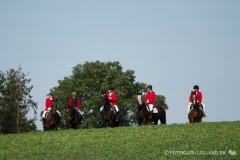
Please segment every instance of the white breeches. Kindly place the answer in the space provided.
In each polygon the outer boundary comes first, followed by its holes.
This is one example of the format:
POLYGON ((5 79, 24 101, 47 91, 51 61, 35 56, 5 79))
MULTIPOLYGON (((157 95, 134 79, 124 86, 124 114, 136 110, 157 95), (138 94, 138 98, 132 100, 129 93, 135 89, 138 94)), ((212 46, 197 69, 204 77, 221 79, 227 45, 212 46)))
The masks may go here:
MULTIPOLYGON (((119 112, 119 109, 117 105, 114 105, 114 106, 116 110, 116 112, 119 112)), ((103 105, 100 109, 100 112, 102 112, 104 107, 103 105)))
POLYGON ((152 111, 153 111, 154 104, 149 104, 149 110, 152 111))
POLYGON ((76 109, 80 115, 84 115, 83 114, 80 109, 76 109))
MULTIPOLYGON (((187 108, 188 114, 190 112, 190 108, 192 104, 193 103, 189 103, 187 108)), ((202 104, 204 113, 206 113, 205 104, 201 103, 202 104)))
POLYGON ((119 109, 117 105, 114 105, 114 106, 116 110, 116 112, 119 112, 119 109))
MULTIPOLYGON (((46 118, 45 115, 46 117, 46 113, 50 111, 52 109, 50 108, 46 111, 45 109, 42 115, 42 118, 46 118)), ((61 113, 57 110, 57 112, 59 115, 59 117, 61 117, 61 113)))

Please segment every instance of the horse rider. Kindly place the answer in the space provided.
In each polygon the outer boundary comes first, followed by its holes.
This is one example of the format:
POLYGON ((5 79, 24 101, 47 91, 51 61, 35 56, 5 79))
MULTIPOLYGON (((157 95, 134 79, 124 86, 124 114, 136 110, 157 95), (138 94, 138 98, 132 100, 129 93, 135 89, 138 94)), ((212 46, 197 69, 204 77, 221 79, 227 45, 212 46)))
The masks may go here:
MULTIPOLYGON (((109 86, 107 90, 106 96, 108 97, 110 104, 110 105, 114 107, 116 112, 115 111, 116 115, 116 120, 119 121, 119 109, 116 103, 117 101, 117 95, 114 91, 113 93, 113 87, 111 86, 109 86)), ((100 109, 100 112, 104 111, 103 110, 103 105, 100 109)), ((101 94, 104 95, 104 93, 101 94)))
MULTIPOLYGON (((194 85, 193 90, 194 88, 194 92, 196 92, 196 96, 197 102, 198 103, 202 106, 203 112, 203 117, 206 117, 205 112, 205 106, 202 102, 202 94, 199 90, 199 86, 198 85, 194 85)), ((189 114, 191 110, 190 109, 193 102, 192 96, 192 92, 189 97, 189 104, 187 110, 188 110, 188 114, 189 114)))
POLYGON ((144 101, 147 105, 150 112, 149 118, 152 119, 153 109, 155 101, 155 97, 156 97, 155 93, 152 89, 152 85, 148 85, 147 88, 147 93, 145 97, 144 101))
POLYGON ((74 92, 73 91, 72 96, 69 100, 68 103, 68 107, 74 107, 77 111, 80 117, 82 114, 81 110, 80 112, 81 103, 79 99, 77 98, 77 94, 78 93, 74 92))
MULTIPOLYGON (((57 100, 54 96, 54 94, 55 93, 51 92, 48 94, 48 98, 46 98, 45 103, 45 109, 42 115, 43 124, 45 127, 46 123, 46 117, 45 117, 47 112, 49 112, 51 110, 52 102, 57 102, 57 100)), ((61 118, 61 114, 57 109, 57 113, 58 113, 60 118, 61 118)))

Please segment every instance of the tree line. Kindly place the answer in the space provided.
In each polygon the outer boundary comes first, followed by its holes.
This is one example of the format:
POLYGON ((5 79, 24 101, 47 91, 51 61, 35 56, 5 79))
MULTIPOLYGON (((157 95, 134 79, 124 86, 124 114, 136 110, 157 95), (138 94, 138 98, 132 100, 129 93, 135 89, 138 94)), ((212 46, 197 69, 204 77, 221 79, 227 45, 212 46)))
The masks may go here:
POLYGON ((5 73, 1 71, 0 72, 0 132, 3 133, 16 133, 25 132, 29 131, 36 130, 36 117, 37 103, 33 101, 32 97, 30 94, 33 87, 34 86, 29 86, 29 82, 32 80, 27 78, 28 74, 26 74, 23 72, 21 67, 19 66, 17 70, 11 69, 10 69, 5 73), (27 114, 31 108, 34 112, 34 118, 30 119, 27 118, 27 114))
MULTIPOLYGON (((83 64, 77 64, 72 70, 72 75, 65 77, 61 80, 58 81, 58 86, 49 89, 55 94, 58 101, 58 109, 62 114, 62 123, 65 119, 65 107, 73 91, 78 93, 78 97, 81 101, 81 110, 84 114, 83 121, 85 122, 81 126, 81 128, 99 128, 101 125, 99 110, 101 106, 100 99, 101 101, 101 92, 107 89, 110 84, 113 87, 118 99, 117 103, 120 109, 120 113, 121 121, 120 125, 124 126, 128 126, 136 124, 136 113, 137 109, 136 100, 136 92, 140 90, 145 91, 146 83, 135 82, 134 70, 129 70, 123 71, 122 67, 118 61, 110 62, 104 62, 97 61, 93 62, 86 62, 83 64)), ((20 66, 17 70, 11 69, 5 73, 0 72, 0 116, 1 114, 0 123, 0 132, 5 133, 15 133, 36 130, 36 112, 35 114, 35 118, 31 119, 27 119, 26 114, 30 108, 36 111, 37 107, 37 103, 32 100, 30 93, 33 87, 34 86, 27 86, 31 79, 26 79, 27 74, 24 74, 20 66), (10 124, 11 122, 11 127, 6 127, 10 124), (6 119, 12 119, 10 121, 6 119)), ((159 105, 168 108, 167 104, 165 102, 166 98, 162 95, 157 95, 156 102, 159 105)), ((62 128, 65 127, 63 122, 62 128)), ((42 111, 39 116, 41 118, 42 111)))

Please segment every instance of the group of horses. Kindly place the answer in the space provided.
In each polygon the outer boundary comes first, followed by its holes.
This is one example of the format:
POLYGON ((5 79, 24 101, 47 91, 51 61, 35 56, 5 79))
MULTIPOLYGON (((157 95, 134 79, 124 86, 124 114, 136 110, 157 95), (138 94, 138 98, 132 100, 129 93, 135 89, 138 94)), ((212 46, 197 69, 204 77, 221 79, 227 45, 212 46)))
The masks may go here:
MULTIPOLYGON (((137 92, 137 104, 138 108, 137 115, 137 119, 138 125, 142 125, 142 124, 146 125, 150 122, 153 122, 155 126, 156 124, 157 126, 159 119, 161 123, 162 124, 166 124, 166 112, 164 108, 162 106, 156 105, 153 108, 152 119, 150 120, 149 118, 150 114, 148 106, 148 104, 143 102, 142 92, 137 92)), ((119 127, 120 121, 119 117, 117 117, 115 107, 111 105, 109 100, 107 96, 106 95, 102 95, 102 100, 101 98, 103 109, 103 110, 100 114, 103 124, 103 126, 115 127, 119 127)), ((57 130, 60 125, 61 118, 57 112, 57 102, 53 102, 52 105, 51 109, 46 115, 46 124, 44 127, 44 131, 53 130, 57 130)), ((78 129, 80 125, 82 119, 82 115, 79 115, 78 111, 73 107, 70 106, 65 108, 66 116, 66 123, 67 129, 78 129)), ((192 91, 192 96, 193 102, 192 104, 190 113, 188 115, 189 123, 200 122, 202 121, 203 113, 201 106, 196 100, 196 93, 192 91)))
MULTIPOLYGON (((46 123, 43 127, 44 132, 45 131, 52 130, 57 130, 59 127, 61 123, 61 118, 57 111, 57 102, 52 102, 51 109, 50 111, 46 113, 46 123)), ((68 106, 70 107, 65 107, 66 117, 66 123, 67 129, 71 129, 69 128, 75 129, 79 129, 80 124, 82 119, 82 115, 80 115, 76 109, 72 106, 68 106)))

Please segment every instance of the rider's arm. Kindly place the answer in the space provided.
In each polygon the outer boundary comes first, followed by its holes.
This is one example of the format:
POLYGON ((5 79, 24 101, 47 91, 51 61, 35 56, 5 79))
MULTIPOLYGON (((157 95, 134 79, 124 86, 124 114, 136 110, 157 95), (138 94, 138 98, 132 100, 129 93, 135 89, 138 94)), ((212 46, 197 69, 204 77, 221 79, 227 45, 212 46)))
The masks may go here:
POLYGON ((69 99, 68 104, 68 106, 71 106, 72 104, 72 99, 69 99))
POLYGON ((52 103, 50 99, 48 98, 47 97, 45 104, 45 110, 49 110, 47 109, 51 108, 51 103, 52 103))
POLYGON ((112 93, 111 98, 109 98, 111 102, 116 102, 117 98, 116 94, 114 93, 112 93))
POLYGON ((81 105, 80 99, 79 101, 78 99, 77 108, 80 109, 81 105))
POLYGON ((202 93, 200 92, 198 92, 197 99, 198 103, 202 103, 202 93))

